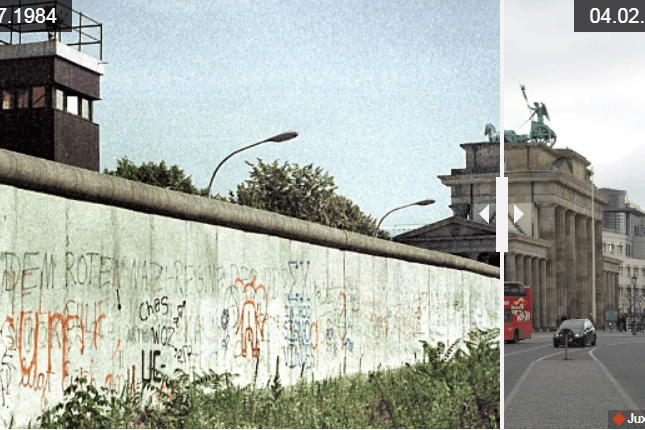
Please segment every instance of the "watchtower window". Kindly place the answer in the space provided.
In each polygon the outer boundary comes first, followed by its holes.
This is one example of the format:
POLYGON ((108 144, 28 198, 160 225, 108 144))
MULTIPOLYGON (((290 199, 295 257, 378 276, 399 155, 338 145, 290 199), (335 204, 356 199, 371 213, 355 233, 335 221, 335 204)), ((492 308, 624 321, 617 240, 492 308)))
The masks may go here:
POLYGON ((7 91, 2 91, 2 109, 4 110, 8 110, 12 109, 13 101, 13 97, 11 92, 7 91))
POLYGON ((58 110, 64 110, 64 94, 62 90, 56 88, 55 93, 55 108, 58 110))
POLYGON ((29 91, 30 90, 22 88, 24 89, 19 89, 17 92, 17 100, 16 107, 19 109, 29 108, 29 91))
POLYGON ((81 115, 84 119, 91 120, 90 103, 91 102, 87 99, 83 98, 82 100, 81 98, 81 115))
POLYGON ((34 87, 32 90, 32 107, 35 108, 42 108, 46 107, 46 94, 45 87, 34 87))
POLYGON ((78 103, 78 97, 76 96, 71 95, 67 95, 66 106, 66 111, 72 114, 77 115, 79 110, 78 103))

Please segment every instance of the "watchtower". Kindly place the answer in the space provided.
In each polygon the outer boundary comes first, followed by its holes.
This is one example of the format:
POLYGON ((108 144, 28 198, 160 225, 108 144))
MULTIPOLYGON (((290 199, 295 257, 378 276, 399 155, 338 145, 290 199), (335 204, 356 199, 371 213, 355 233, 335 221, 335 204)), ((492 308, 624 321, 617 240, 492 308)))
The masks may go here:
POLYGON ((4 13, 5 19, 0 24, 0 148, 92 170, 98 171, 100 166, 99 127, 94 121, 94 103, 100 99, 100 77, 104 74, 105 64, 102 60, 102 25, 71 8, 71 0, 55 1, 12 0, 4 13), (26 16, 50 17, 47 22, 26 24, 26 16), (44 12, 35 15, 38 8, 43 8, 44 12), (17 21, 16 17, 22 17, 22 22, 17 21))

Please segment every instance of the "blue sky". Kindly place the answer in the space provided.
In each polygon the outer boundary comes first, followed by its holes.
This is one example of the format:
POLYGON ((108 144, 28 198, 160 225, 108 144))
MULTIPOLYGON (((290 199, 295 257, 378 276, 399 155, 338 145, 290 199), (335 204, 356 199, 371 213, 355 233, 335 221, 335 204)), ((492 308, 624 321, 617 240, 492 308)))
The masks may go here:
POLYGON ((220 169, 213 190, 224 195, 249 176, 244 160, 285 161, 302 165, 312 163, 330 172, 342 193, 360 206, 363 211, 377 218, 397 206, 428 198, 438 201, 433 207, 416 207, 393 213, 383 225, 426 224, 450 216, 450 191, 436 177, 450 173, 450 169, 465 167, 465 154, 458 144, 485 140, 484 127, 489 122, 499 128, 500 89, 499 72, 499 1, 342 1, 245 0, 168 2, 74 0, 74 8, 103 23, 106 74, 102 79, 102 100, 95 105, 95 119, 101 126, 101 168, 115 169, 117 159, 125 156, 137 163, 162 160, 182 167, 200 188, 206 186, 217 163, 238 148, 291 129, 301 134, 295 140, 281 144, 269 143, 235 156, 220 169))

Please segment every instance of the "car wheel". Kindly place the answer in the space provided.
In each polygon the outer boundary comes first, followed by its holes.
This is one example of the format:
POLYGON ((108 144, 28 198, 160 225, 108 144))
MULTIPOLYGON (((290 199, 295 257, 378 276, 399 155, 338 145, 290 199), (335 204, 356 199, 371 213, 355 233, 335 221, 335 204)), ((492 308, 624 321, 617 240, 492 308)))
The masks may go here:
POLYGON ((559 346, 556 340, 553 341, 553 346, 556 348, 560 347, 559 346))
POLYGON ((519 342, 519 331, 517 330, 515 330, 514 334, 513 343, 516 344, 519 342))
POLYGON ((594 346, 596 345, 596 341, 597 339, 595 336, 592 343, 591 341, 591 345, 594 346))

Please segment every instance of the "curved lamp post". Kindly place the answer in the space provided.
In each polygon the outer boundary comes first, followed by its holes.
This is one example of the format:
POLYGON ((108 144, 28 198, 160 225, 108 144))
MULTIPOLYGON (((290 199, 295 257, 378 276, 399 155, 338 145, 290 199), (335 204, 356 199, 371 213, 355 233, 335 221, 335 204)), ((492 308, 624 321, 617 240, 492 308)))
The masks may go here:
POLYGON ((230 158, 238 153, 251 148, 267 142, 274 142, 278 143, 287 141, 293 139, 298 136, 298 132, 286 132, 255 143, 239 149, 235 151, 230 154, 219 163, 214 172, 210 181, 208 188, 208 196, 211 197, 211 189, 216 175, 221 166, 230 158))
POLYGON ((435 203, 435 201, 431 199, 426 199, 428 200, 424 200, 409 204, 398 207, 391 210, 382 217, 377 225, 374 235, 375 237, 378 233, 378 231, 381 224, 386 217, 392 213, 398 210, 412 206, 426 206, 435 203))

